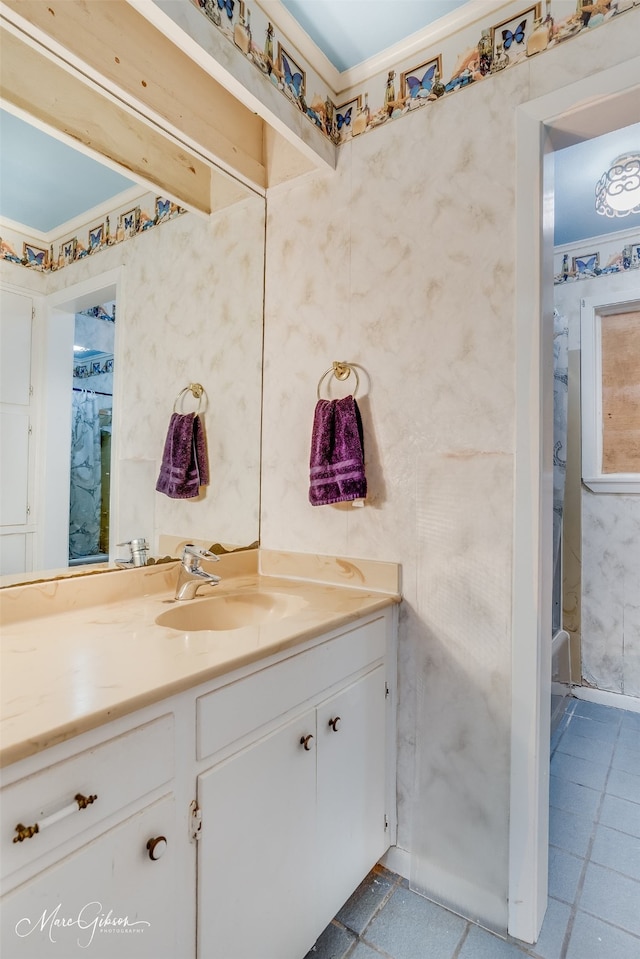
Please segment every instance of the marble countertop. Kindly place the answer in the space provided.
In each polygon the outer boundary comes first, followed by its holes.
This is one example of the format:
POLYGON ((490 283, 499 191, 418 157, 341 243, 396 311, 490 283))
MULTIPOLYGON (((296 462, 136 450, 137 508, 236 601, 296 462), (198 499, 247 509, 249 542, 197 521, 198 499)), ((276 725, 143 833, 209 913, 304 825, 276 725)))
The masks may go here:
MULTIPOLYGON (((241 561, 230 560, 223 582, 188 603, 199 603, 210 597, 249 590, 281 592, 297 600, 291 614, 277 620, 233 630, 182 632, 155 624, 156 616, 172 607, 177 564, 126 571, 113 575, 39 583, 2 590, 2 664, 0 730, 0 766, 5 766, 121 716, 343 626, 400 600, 396 579, 387 578, 388 591, 381 591, 379 576, 370 589, 361 562, 317 557, 326 574, 321 581, 260 574, 244 556, 241 561)), ((301 567, 291 563, 291 554, 272 554, 261 565, 281 572, 301 567)), ((398 568, 391 564, 370 564, 375 567, 398 568)))

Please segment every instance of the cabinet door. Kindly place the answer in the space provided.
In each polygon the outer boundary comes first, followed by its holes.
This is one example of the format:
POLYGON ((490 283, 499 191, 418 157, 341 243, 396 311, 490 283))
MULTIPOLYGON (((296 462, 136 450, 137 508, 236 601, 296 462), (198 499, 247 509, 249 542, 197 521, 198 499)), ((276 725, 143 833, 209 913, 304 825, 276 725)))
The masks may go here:
POLYGON ((337 912, 389 845, 385 828, 385 729, 386 725, 385 672, 381 665, 321 705, 318 710, 317 855, 316 903, 322 913, 330 918, 337 912))
POLYGON ((313 942, 308 935, 309 917, 314 906, 312 894, 316 767, 315 711, 312 710, 198 777, 198 801, 202 815, 202 828, 198 846, 198 959, 301 959, 313 942), (300 739, 312 735, 306 750, 300 739))
MULTIPOLYGON (((173 796, 166 796, 16 889, 2 899, 2 956, 8 959, 41 959, 48 957, 64 959, 85 953, 93 959, 182 959, 180 925, 182 909, 178 894, 178 845, 173 796), (160 836, 166 837, 167 843, 163 856, 152 861, 146 842, 160 836)), ((156 855, 163 850, 157 846, 156 855)))

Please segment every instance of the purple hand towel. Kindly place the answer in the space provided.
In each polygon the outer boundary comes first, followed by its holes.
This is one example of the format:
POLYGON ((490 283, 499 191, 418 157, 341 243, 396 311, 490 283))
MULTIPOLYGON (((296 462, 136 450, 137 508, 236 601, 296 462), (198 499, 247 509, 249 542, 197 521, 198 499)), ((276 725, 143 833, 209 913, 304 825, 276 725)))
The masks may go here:
POLYGON ((364 463, 363 434, 361 417, 355 398, 350 395, 340 400, 319 400, 316 405, 311 439, 309 500, 312 505, 324 505, 364 498, 367 491, 364 463))
POLYGON ((199 487, 209 483, 209 475, 206 446, 203 427, 199 417, 195 413, 179 414, 174 412, 171 417, 167 434, 159 476, 155 490, 165 493, 169 498, 179 499, 196 498, 199 494, 199 487))

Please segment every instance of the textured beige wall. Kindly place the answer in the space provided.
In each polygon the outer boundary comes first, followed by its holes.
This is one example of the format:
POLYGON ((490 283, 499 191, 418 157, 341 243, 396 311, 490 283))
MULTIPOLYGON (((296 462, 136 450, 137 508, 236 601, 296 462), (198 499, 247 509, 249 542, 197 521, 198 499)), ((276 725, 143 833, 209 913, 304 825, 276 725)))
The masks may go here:
POLYGON ((516 159, 515 110, 518 105, 636 54, 627 18, 557 49, 341 147, 336 175, 318 176, 277 191, 268 201, 265 330, 262 541, 266 547, 401 561, 404 598, 400 621, 398 772, 399 844, 412 852, 416 879, 430 895, 498 929, 507 927, 511 698, 511 618, 513 557, 515 210, 516 159), (317 381, 333 360, 345 359, 363 365, 361 406, 370 492, 364 509, 311 507, 307 500, 309 445, 317 381))

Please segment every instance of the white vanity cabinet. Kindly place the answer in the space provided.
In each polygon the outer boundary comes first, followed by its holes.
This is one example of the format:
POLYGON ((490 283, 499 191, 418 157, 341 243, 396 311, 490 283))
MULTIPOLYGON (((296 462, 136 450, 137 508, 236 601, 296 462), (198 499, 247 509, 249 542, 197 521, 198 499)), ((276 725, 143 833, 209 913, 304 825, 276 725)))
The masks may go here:
POLYGON ((309 730, 315 717, 311 712, 292 721, 198 777, 198 801, 203 817, 202 833, 198 845, 198 956, 202 959, 286 959, 290 956, 302 959, 310 945, 305 931, 314 907, 313 890, 315 848, 316 750, 304 751, 299 742, 302 730, 309 730))
POLYGON ((84 954, 101 959, 301 959, 353 891, 394 840, 395 814, 395 610, 391 605, 339 629, 301 642, 32 755, 4 769, 0 797, 2 959, 40 959, 84 954))
POLYGON ((180 953, 175 934, 178 920, 174 877, 175 859, 179 852, 176 841, 174 796, 168 795, 91 841, 7 896, 3 902, 3 935, 2 954, 5 959, 43 959, 44 955, 66 959, 83 951, 95 959, 175 959, 180 953), (152 853, 160 858, 151 860, 147 845, 154 842, 152 853))
POLYGON ((4 785, 1 793, 2 913, 2 959, 41 959, 46 955, 64 957, 84 953, 98 959, 173 959, 180 954, 180 871, 176 864, 183 855, 183 831, 179 829, 174 790, 174 716, 169 713, 113 736, 112 724, 96 732, 109 737, 77 752, 68 754, 85 736, 20 763, 28 774, 4 785))
POLYGON ((390 844, 388 822, 392 812, 387 807, 385 765, 386 723, 388 703, 385 666, 381 664, 319 707, 317 713, 317 855, 314 897, 317 911, 324 916, 333 917, 373 866, 382 856, 390 844))
MULTIPOLYGON (((381 617, 311 649, 289 661, 284 683, 281 663, 203 698, 199 703, 199 724, 213 724, 218 744, 247 725, 245 709, 264 720, 260 727, 221 748, 221 759, 199 775, 197 794, 203 822, 198 848, 198 959, 301 959, 390 843, 387 812, 386 744, 389 711, 386 620, 381 617), (221 695, 230 720, 221 730, 217 696, 221 695)), ((209 739, 204 730, 199 742, 209 739)))

